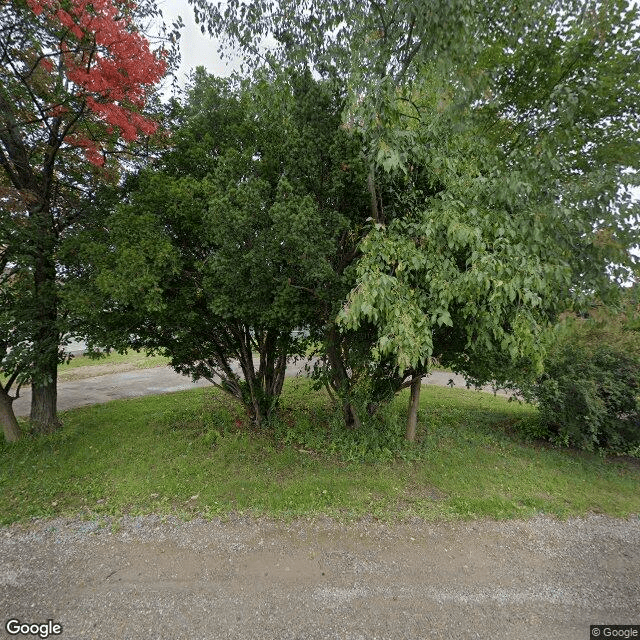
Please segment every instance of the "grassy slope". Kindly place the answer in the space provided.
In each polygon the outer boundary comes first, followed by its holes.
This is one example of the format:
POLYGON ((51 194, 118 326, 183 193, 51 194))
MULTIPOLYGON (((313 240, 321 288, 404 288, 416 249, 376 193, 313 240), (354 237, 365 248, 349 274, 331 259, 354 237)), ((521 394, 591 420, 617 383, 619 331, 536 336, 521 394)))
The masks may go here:
MULTIPOLYGON (((58 382, 63 382, 130 370, 151 368, 168 364, 169 358, 161 356, 147 356, 143 353, 131 351, 123 354, 113 353, 97 358, 91 358, 87 356, 75 356, 68 362, 58 366, 58 382)), ((8 377, 0 374, 0 382, 5 382, 8 377)))
POLYGON ((307 381, 289 380, 286 387, 281 420, 275 437, 247 432, 240 408, 209 388, 110 403, 63 413, 64 429, 52 436, 0 444, 0 523, 63 514, 179 513, 187 516, 199 513, 209 516, 237 511, 282 516, 322 513, 347 518, 369 515, 382 518, 414 515, 430 519, 451 519, 528 517, 543 512, 563 517, 595 511, 620 516, 640 513, 640 469, 629 463, 611 463, 598 457, 524 442, 516 433, 535 421, 535 409, 476 392, 426 387, 421 403, 419 443, 400 446, 405 395, 391 408, 388 417, 396 427, 397 438, 377 439, 374 433, 358 438, 344 433, 328 411, 324 394, 310 391, 307 381))
POLYGON ((91 358, 87 356, 74 356, 70 361, 59 366, 59 381, 64 381, 68 379, 78 379, 84 377, 92 377, 96 375, 100 375, 102 371, 107 374, 113 368, 119 371, 150 368, 166 365, 170 360, 162 356, 149 356, 140 352, 130 351, 123 354, 114 353, 98 358, 91 358))
POLYGON ((161 356, 148 356, 142 352, 129 351, 123 354, 119 354, 115 352, 96 358, 92 358, 82 355, 75 355, 69 362, 59 366, 59 372, 81 367, 105 364, 130 364, 139 368, 147 368, 168 363, 168 358, 161 356))

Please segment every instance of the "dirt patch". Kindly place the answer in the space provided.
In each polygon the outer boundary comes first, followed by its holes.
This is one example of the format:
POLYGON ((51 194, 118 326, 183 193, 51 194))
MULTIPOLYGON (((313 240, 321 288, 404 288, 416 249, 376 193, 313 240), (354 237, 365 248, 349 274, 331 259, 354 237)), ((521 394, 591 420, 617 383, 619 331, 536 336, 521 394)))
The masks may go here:
POLYGON ((609 456, 606 461, 613 464, 618 464, 631 467, 631 468, 640 469, 640 458, 633 457, 624 455, 620 455, 616 456, 609 456))
POLYGON ((411 484, 406 487, 403 493, 399 496, 398 503, 398 510, 403 511, 408 510, 417 505, 425 503, 432 503, 444 500, 448 497, 446 493, 435 487, 427 485, 423 486, 416 484, 411 484))

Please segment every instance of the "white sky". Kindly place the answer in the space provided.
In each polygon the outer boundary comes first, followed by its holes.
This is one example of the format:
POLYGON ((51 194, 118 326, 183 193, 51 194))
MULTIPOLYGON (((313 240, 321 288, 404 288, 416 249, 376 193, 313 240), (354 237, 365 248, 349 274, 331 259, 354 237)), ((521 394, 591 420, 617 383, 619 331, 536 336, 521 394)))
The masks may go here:
POLYGON ((195 23, 193 11, 187 0, 160 0, 159 6, 163 12, 164 20, 168 25, 172 24, 180 14, 185 25, 181 33, 180 46, 182 61, 178 74, 180 85, 183 86, 188 73, 200 65, 206 67, 209 72, 217 76, 227 76, 234 71, 239 70, 239 62, 237 58, 225 58, 221 60, 217 52, 219 42, 201 33, 200 26, 195 23))

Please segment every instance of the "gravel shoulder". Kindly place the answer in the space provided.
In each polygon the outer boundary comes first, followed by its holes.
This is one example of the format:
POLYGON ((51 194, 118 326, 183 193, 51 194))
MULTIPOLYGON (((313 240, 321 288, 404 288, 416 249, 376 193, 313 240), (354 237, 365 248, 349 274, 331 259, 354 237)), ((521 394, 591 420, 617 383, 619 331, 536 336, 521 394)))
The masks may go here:
POLYGON ((322 518, 289 522, 238 517, 225 521, 182 521, 151 516, 122 518, 116 521, 50 520, 0 529, 0 607, 5 617, 33 623, 52 619, 63 625, 62 639, 236 639, 385 640, 459 638, 587 640, 590 624, 640 624, 640 521, 595 516, 563 522, 541 517, 528 521, 449 523, 408 522, 391 524, 368 521, 341 523, 322 518))

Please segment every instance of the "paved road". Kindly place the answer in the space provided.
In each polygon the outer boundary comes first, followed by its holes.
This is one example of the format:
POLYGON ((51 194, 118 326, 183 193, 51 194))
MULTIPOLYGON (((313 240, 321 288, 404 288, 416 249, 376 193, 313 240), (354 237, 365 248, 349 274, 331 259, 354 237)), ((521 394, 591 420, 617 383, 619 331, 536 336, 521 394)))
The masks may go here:
MULTIPOLYGON (((158 367, 150 369, 143 369, 103 375, 74 381, 58 383, 58 410, 62 411, 78 407, 102 403, 117 399, 129 398, 168 393, 199 387, 210 386, 209 381, 203 380, 194 383, 189 377, 177 373, 169 367, 158 367)), ((462 377, 452 373, 435 371, 424 380, 424 384, 433 384, 439 386, 446 386, 452 378, 457 388, 465 388, 465 382, 462 377)), ((30 409, 31 391, 27 388, 22 390, 19 398, 14 403, 14 409, 17 416, 28 416, 30 409)), ((290 364, 287 371, 287 376, 304 375, 301 371, 302 364, 290 364)), ((485 391, 493 392, 492 388, 486 386, 485 391)))

